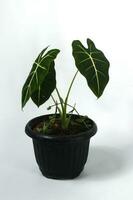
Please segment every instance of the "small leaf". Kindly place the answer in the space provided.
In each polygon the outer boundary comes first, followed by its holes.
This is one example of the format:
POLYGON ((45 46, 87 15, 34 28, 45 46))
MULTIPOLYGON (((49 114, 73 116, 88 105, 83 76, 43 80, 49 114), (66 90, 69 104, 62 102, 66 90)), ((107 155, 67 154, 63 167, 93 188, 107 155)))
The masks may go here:
POLYGON ((73 52, 73 56, 75 60, 75 64, 78 69, 82 75, 86 78, 88 85, 95 95, 99 98, 102 94, 109 80, 108 70, 109 68, 109 62, 103 53, 103 52, 97 49, 94 44, 90 39, 87 39, 87 42, 88 48, 85 48, 80 41, 77 40, 73 41, 72 46, 73 52))
POLYGON ((60 97, 61 103, 64 103, 64 101, 62 97, 60 97))
POLYGON ((47 110, 50 110, 51 108, 51 106, 47 107, 47 110))
MULTIPOLYGON (((53 49, 49 51, 44 55, 44 54, 47 49, 46 47, 39 55, 35 61, 27 79, 23 87, 22 92, 22 108, 23 108, 29 99, 33 94, 34 92, 39 91, 40 91, 41 86, 47 76, 49 72, 50 67, 54 61, 54 60, 59 52, 59 50, 57 49, 53 49)), ((37 104, 38 106, 38 103, 37 104)))

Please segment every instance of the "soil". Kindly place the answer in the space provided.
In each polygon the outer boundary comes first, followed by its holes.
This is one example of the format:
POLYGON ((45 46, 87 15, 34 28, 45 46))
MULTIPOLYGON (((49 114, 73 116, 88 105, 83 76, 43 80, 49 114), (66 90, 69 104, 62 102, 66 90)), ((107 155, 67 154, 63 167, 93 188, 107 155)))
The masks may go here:
POLYGON ((84 118, 71 119, 69 125, 67 129, 63 129, 61 126, 61 122, 59 118, 53 118, 54 120, 52 123, 51 119, 43 121, 36 125, 33 129, 34 132, 35 130, 35 133, 49 135, 72 135, 89 130, 92 126, 92 122, 90 121, 88 117, 84 117, 84 118), (47 129, 44 131, 43 132, 43 127, 48 125, 47 129))

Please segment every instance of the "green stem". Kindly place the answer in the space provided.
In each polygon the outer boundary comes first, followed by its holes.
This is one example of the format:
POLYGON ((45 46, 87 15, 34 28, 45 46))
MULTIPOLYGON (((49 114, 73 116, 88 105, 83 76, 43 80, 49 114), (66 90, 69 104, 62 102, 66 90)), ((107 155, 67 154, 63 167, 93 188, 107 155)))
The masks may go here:
POLYGON ((66 129, 64 128, 66 128, 65 123, 66 125, 66 118, 65 109, 64 102, 57 88, 56 87, 56 91, 61 105, 62 112, 60 113, 62 124, 62 128, 66 129))
MULTIPOLYGON (((80 115, 74 106, 73 106, 69 104, 66 105, 72 108, 73 108, 74 111, 79 115, 80 115)), ((59 103, 55 104, 50 106, 51 108, 57 106, 61 104, 59 103)))
POLYGON ((62 111, 62 113, 64 109, 63 104, 63 99, 62 99, 58 89, 56 87, 56 91, 61 105, 62 111))
MULTIPOLYGON (((74 76, 69 87, 65 100, 64 102, 57 88, 56 89, 57 94, 60 102, 61 107, 61 111, 60 109, 57 104, 57 107, 58 111, 59 111, 62 123, 62 128, 65 128, 63 129, 67 128, 69 123, 68 124, 67 113, 67 107, 68 103, 66 102, 68 102, 68 98, 73 84, 76 77, 78 73, 78 71, 77 71, 74 76)), ((56 105, 56 102, 52 96, 52 98, 53 100, 56 105)))
MULTIPOLYGON (((53 96, 52 94, 51 97, 54 103, 57 104, 56 101, 53 96)), ((57 108, 61 116, 61 111, 59 107, 58 108, 58 104, 57 107, 57 108)))
POLYGON ((65 114, 67 111, 67 104, 69 95, 73 84, 76 77, 78 73, 78 69, 74 76, 69 87, 66 98, 65 99, 64 108, 65 106, 64 110, 65 108, 65 114))

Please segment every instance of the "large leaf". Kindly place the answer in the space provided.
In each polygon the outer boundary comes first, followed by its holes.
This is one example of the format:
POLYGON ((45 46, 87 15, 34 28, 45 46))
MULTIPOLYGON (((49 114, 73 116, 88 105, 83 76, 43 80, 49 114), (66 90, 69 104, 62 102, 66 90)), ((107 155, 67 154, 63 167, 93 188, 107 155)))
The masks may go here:
POLYGON ((52 62, 50 67, 49 70, 49 71, 41 85, 42 86, 39 86, 38 90, 35 91, 31 96, 31 98, 33 101, 38 107, 47 101, 51 95, 51 94, 55 88, 56 86, 56 73, 54 67, 54 62, 52 62))
POLYGON ((102 94, 109 80, 108 70, 109 68, 109 62, 103 53, 103 52, 97 49, 94 44, 90 39, 87 39, 87 42, 88 48, 85 48, 80 41, 77 40, 73 41, 72 45, 73 51, 73 56, 75 60, 75 64, 78 69, 82 75, 86 78, 88 85, 95 95, 99 98, 102 94))
MULTIPOLYGON (((44 55, 45 52, 47 48, 45 48, 39 55, 35 61, 30 72, 28 77, 23 87, 22 92, 22 108, 23 108, 29 99, 35 91, 40 91, 41 86, 48 74, 50 70, 50 67, 56 57, 59 52, 59 50, 57 49, 53 49, 49 51, 44 55)), ((47 87, 48 95, 49 97, 49 92, 47 87)), ((46 81, 44 82, 48 85, 50 83, 46 83, 46 81)))

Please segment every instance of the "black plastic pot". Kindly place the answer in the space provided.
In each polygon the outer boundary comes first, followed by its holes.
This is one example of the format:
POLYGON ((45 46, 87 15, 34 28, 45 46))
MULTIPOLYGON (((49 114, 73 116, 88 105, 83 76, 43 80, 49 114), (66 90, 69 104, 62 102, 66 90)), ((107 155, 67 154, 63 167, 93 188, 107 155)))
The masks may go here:
MULTIPOLYGON (((36 160, 41 171, 44 176, 48 178, 61 179, 72 179, 78 176, 81 172, 82 171, 87 160, 89 147, 90 139, 96 132, 97 131, 97 127, 95 123, 95 122, 90 119, 92 126, 90 129, 84 132, 75 135, 53 136, 49 136, 41 134, 35 133, 35 131, 33 131, 33 127, 35 127, 39 122, 43 121, 49 117, 51 115, 45 115, 33 119, 27 123, 25 130, 26 134, 32 138, 33 142, 34 151, 36 160)), ((78 117, 77 115, 73 115, 73 117, 78 117)))

